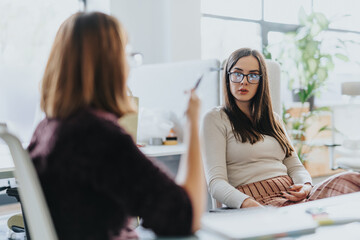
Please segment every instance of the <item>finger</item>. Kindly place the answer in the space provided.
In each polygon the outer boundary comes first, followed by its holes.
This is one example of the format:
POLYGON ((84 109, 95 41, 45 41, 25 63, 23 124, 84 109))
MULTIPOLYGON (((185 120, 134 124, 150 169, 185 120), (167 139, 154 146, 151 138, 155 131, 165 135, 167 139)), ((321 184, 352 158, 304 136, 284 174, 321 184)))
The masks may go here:
POLYGON ((293 184, 295 185, 291 185, 291 186, 287 188, 293 190, 298 190, 302 188, 304 186, 299 184, 293 184))
POLYGON ((306 197, 306 195, 305 191, 302 190, 302 191, 297 192, 289 191, 290 194, 296 197, 301 198, 302 198, 302 199, 306 197))
POLYGON ((282 194, 286 199, 287 199, 291 201, 295 201, 294 202, 302 200, 302 199, 292 195, 285 192, 282 194))
POLYGON ((192 89, 185 90, 184 93, 186 94, 190 94, 196 91, 195 90, 195 89, 192 88, 192 89))

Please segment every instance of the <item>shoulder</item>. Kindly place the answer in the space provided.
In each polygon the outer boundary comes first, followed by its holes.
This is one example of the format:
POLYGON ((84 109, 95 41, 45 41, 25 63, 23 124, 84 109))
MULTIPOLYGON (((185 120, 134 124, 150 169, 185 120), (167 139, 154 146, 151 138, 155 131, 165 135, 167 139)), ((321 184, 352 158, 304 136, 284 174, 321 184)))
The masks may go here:
POLYGON ((279 113, 273 112, 273 115, 276 122, 282 127, 284 127, 284 122, 282 118, 283 117, 278 114, 279 113))
POLYGON ((230 125, 229 119, 224 111, 222 106, 219 106, 212 109, 208 112, 205 115, 203 121, 203 126, 206 130, 217 129, 221 129, 225 131, 230 125))
POLYGON ((120 140, 130 140, 131 138, 119 125, 117 122, 117 118, 115 115, 111 116, 108 114, 100 114, 93 110, 89 109, 85 109, 78 112, 72 116, 64 120, 61 120, 60 127, 60 133, 61 137, 65 137, 80 138, 83 142, 92 141, 99 142, 97 141, 116 142, 120 140))
POLYGON ((222 106, 218 106, 216 107, 215 107, 206 113, 204 117, 205 121, 224 121, 224 119, 227 119, 226 113, 224 111, 222 106))
POLYGON ((282 118, 281 117, 278 113, 274 112, 273 111, 273 115, 275 119, 276 120, 282 122, 282 118))

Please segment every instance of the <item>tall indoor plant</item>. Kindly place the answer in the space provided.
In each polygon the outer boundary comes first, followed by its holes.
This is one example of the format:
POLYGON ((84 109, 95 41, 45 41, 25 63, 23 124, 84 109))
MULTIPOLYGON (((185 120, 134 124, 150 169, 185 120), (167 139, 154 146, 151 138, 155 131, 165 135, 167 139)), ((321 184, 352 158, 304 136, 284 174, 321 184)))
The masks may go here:
MULTIPOLYGON (((323 46, 324 42, 324 34, 329 28, 330 21, 326 18, 324 14, 317 12, 306 14, 302 7, 299 12, 299 18, 300 26, 294 31, 286 33, 282 42, 276 46, 279 50, 276 59, 281 65, 283 77, 288 83, 288 87, 292 92, 294 101, 301 102, 300 112, 295 117, 285 113, 289 110, 285 108, 283 118, 290 128, 292 138, 297 149, 298 155, 301 161, 305 163, 307 154, 312 149, 307 146, 306 140, 307 121, 311 118, 315 116, 320 112, 329 110, 326 107, 315 109, 313 104, 315 96, 319 96, 321 92, 324 88, 330 72, 334 67, 333 56, 348 62, 348 57, 343 53, 345 49, 344 45, 340 40, 335 48, 337 53, 331 53, 326 51, 323 46), (305 102, 310 102, 308 110, 305 106, 305 102)), ((319 133, 328 129, 326 125, 317 130, 319 133)), ((273 46, 268 46, 265 51, 272 53, 273 46)))

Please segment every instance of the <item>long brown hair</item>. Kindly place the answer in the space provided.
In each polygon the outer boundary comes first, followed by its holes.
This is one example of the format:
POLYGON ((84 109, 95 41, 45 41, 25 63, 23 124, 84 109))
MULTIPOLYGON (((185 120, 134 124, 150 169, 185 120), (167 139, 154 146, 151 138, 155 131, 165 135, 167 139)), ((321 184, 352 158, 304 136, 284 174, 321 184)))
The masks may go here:
POLYGON ((77 13, 68 18, 60 27, 57 33, 47 64, 42 81, 41 98, 41 107, 47 117, 64 118, 83 108, 92 107, 113 113, 120 117, 125 114, 134 110, 127 94, 127 86, 126 82, 128 74, 128 66, 126 60, 125 47, 127 43, 126 35, 120 24, 114 17, 98 12, 91 13, 77 13))
POLYGON ((226 62, 224 69, 223 81, 224 111, 227 115, 230 121, 234 135, 237 141, 255 143, 263 139, 263 135, 273 136, 280 144, 287 157, 291 155, 294 150, 286 136, 280 122, 275 119, 273 112, 269 87, 269 82, 265 60, 261 53, 256 50, 248 48, 242 48, 235 51, 231 54, 226 62), (250 105, 250 112, 252 119, 251 121, 240 109, 237 105, 235 99, 230 90, 230 82, 228 73, 233 67, 239 59, 247 56, 254 56, 258 61, 260 69, 259 70, 262 77, 255 95, 251 100, 250 105))

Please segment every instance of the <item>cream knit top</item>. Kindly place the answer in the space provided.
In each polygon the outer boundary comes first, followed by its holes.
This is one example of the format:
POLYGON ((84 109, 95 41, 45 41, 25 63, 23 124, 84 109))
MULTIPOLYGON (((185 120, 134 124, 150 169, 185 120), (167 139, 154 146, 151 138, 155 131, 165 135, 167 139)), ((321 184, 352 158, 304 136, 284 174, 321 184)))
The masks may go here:
MULTIPOLYGON (((205 115, 201 130, 203 155, 205 168, 205 172, 210 193, 213 198, 229 207, 235 208, 239 208, 245 199, 249 197, 236 189, 237 186, 255 182, 283 175, 289 175, 295 184, 303 184, 307 182, 312 182, 311 177, 298 158, 295 152, 289 157, 285 158, 285 154, 277 140, 272 137, 264 135, 264 140, 251 145, 249 142, 243 143, 236 141, 230 122, 226 114, 221 107, 216 107, 205 115)), ((280 121, 285 130, 280 117, 274 112, 276 120, 280 121)))

